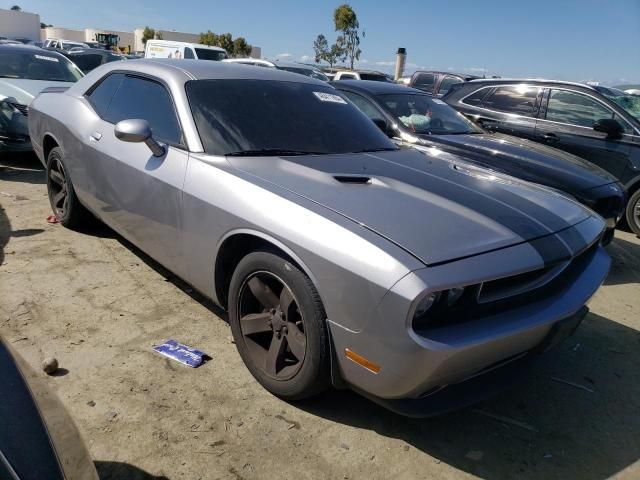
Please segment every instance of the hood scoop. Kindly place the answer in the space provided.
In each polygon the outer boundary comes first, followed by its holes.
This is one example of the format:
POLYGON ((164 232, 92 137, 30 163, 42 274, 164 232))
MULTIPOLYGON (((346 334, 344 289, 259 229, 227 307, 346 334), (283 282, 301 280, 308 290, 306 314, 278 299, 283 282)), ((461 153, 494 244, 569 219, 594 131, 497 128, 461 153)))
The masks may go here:
POLYGON ((345 175, 335 175, 332 177, 340 183, 349 184, 360 184, 358 185, 371 184, 372 182, 372 178, 368 176, 358 175, 353 175, 347 174, 345 175))

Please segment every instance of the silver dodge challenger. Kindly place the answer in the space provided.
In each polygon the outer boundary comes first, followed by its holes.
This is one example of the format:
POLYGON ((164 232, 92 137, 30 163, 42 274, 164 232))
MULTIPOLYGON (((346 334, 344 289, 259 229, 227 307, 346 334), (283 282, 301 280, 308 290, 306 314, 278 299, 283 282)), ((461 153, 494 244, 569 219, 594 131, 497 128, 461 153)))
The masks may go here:
POLYGON ((537 356, 571 334, 587 312, 585 305, 606 277, 611 262, 600 242, 605 224, 595 213, 557 192, 478 168, 435 148, 425 152, 399 149, 335 89, 321 81, 280 70, 192 60, 142 60, 101 66, 69 88, 44 91, 31 105, 29 129, 35 151, 46 168, 48 194, 54 213, 65 227, 76 228, 95 216, 226 310, 240 356, 254 377, 269 391, 289 401, 309 397, 333 386, 351 388, 402 414, 419 416, 434 414, 473 402, 511 382, 537 356))

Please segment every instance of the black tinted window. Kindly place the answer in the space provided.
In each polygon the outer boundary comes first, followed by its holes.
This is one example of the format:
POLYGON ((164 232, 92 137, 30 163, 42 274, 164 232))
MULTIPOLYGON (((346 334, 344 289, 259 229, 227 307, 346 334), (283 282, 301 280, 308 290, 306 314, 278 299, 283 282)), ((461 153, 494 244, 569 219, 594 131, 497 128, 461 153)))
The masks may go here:
POLYGON ((438 95, 443 95, 447 93, 453 84, 462 83, 462 81, 460 78, 451 76, 446 76, 441 82, 438 89, 438 95))
POLYGON ((361 111, 368 117, 373 120, 376 119, 381 120, 385 120, 384 117, 378 110, 370 101, 359 95, 351 92, 342 92, 345 96, 355 104, 358 108, 361 111))
POLYGON ((437 77, 433 74, 425 73, 420 73, 415 75, 412 86, 419 89, 426 91, 430 93, 433 91, 434 85, 437 77))
POLYGON ((272 150, 323 153, 343 153, 367 150, 396 149, 379 129, 334 89, 328 86, 306 83, 232 79, 228 80, 203 80, 189 81, 186 85, 187 94, 201 140, 207 153, 221 155, 245 151, 272 150))
POLYGON ((195 48, 198 59, 210 60, 219 61, 227 58, 227 52, 208 49, 200 48, 195 48))
POLYGON ((195 56, 192 49, 188 47, 187 46, 184 50, 184 58, 187 59, 194 59, 195 57, 195 56))
POLYGON ((98 114, 99 116, 103 117, 106 115, 110 102, 121 83, 124 76, 123 74, 111 74, 102 80, 93 90, 88 96, 88 98, 94 109, 98 114))
POLYGON ((65 57, 59 54, 44 50, 36 49, 25 49, 25 51, 20 53, 8 52, 0 52, 0 77, 12 79, 40 80, 68 82, 75 82, 83 76, 76 66, 65 57))
POLYGON ((181 132, 171 97, 166 89, 160 84, 156 82, 126 75, 111 102, 105 120, 114 124, 124 119, 142 119, 147 120, 156 139, 172 144, 181 144, 181 132))
POLYGON ((384 75, 372 73, 360 73, 360 79, 362 80, 379 81, 385 82, 389 82, 389 79, 384 75))
POLYGON ((468 96, 464 98, 462 102, 469 105, 481 106, 484 98, 489 92, 492 89, 483 88, 468 96))
POLYGON ((102 56, 98 54, 85 54, 81 55, 74 55, 69 58, 85 73, 89 72, 99 66, 102 62, 102 56))
POLYGON ((485 98, 483 103, 484 107, 494 110, 523 115, 528 116, 534 116, 534 109, 539 88, 518 85, 508 86, 498 87, 492 94, 485 98))
POLYGON ((552 90, 549 98, 546 116, 545 119, 563 123, 591 128, 596 120, 613 118, 613 112, 595 100, 588 96, 574 92, 561 90, 552 90))

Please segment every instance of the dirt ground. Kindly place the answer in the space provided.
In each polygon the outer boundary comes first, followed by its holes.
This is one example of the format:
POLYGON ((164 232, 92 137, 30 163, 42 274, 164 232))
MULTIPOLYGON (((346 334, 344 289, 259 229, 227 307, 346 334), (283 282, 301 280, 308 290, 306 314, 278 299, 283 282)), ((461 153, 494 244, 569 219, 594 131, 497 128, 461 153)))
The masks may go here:
POLYGON ((569 479, 640 478, 640 239, 620 230, 609 250, 614 262, 611 274, 590 304, 591 312, 574 336, 543 360, 528 383, 480 405, 435 419, 415 420, 397 416, 348 391, 333 391, 311 401, 291 405, 270 395, 257 384, 244 367, 230 339, 230 330, 223 314, 187 286, 104 226, 80 233, 44 221, 50 213, 41 166, 32 156, 0 157, 0 334, 37 369, 45 355, 59 358, 62 373, 47 379, 79 425, 102 479, 311 479, 512 478, 569 479), (152 346, 172 337, 207 352, 213 359, 198 369, 187 368, 152 351, 152 346))

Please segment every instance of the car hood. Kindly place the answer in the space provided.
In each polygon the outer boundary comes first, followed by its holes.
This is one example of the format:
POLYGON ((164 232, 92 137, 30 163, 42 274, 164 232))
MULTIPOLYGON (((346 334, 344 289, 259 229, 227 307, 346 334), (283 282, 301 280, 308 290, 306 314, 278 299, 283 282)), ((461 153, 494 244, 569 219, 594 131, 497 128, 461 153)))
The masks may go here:
POLYGON ((10 79, 4 78, 0 80, 0 100, 7 98, 14 98, 16 103, 24 105, 29 105, 34 98, 44 89, 50 87, 67 87, 73 85, 73 82, 65 82, 41 80, 15 79, 10 79))
POLYGON ((452 147, 461 149, 453 152, 466 156, 471 160, 525 180, 550 186, 575 195, 582 191, 615 182, 616 178, 596 165, 570 153, 529 140, 497 133, 485 134, 439 135, 422 135, 421 138, 444 147, 452 147))
POLYGON ((297 194, 336 212, 373 231, 404 249, 428 266, 506 247, 552 234, 583 221, 593 214, 578 203, 550 190, 476 167, 438 149, 425 153, 412 149, 361 154, 317 155, 289 157, 228 157, 229 162, 235 167, 297 194))

